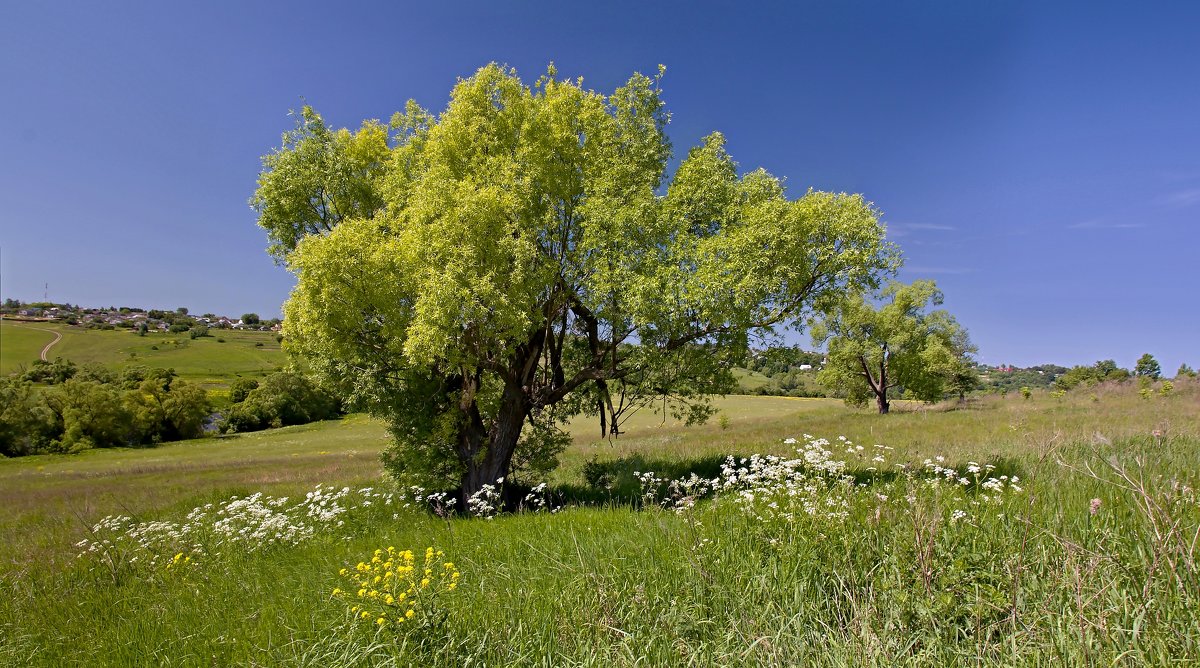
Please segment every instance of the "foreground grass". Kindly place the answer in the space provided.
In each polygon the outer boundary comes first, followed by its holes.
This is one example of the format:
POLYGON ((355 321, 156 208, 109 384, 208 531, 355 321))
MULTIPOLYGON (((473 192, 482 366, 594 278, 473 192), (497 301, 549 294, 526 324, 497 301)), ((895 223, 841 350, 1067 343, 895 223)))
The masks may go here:
POLYGON ((847 500, 846 517, 811 516, 788 521, 726 495, 683 512, 618 505, 478 520, 446 519, 380 502, 348 514, 346 525, 292 546, 213 550, 185 571, 53 556, 50 547, 81 538, 76 487, 109 484, 91 497, 93 520, 105 494, 131 494, 142 517, 181 518, 188 508, 254 490, 293 495, 316 482, 377 484, 382 428, 364 418, 235 439, 41 461, 0 462, 6 537, 34 528, 60 539, 26 543, 7 554, 0 586, 0 662, 15 665, 410 665, 960 665, 1163 665, 1200 660, 1195 555, 1187 546, 1200 524, 1200 506, 1180 485, 1195 485, 1200 456, 1196 388, 1184 387, 1173 396, 1143 400, 1130 389, 1067 397, 995 400, 952 412, 907 412, 882 418, 820 401, 730 399, 730 425, 688 429, 647 418, 616 442, 588 439, 592 426, 582 422, 559 480, 579 484, 588 461, 673 463, 767 450, 786 452, 782 437, 807 433, 892 445, 888 461, 919 463, 942 443, 953 464, 1003 455, 1004 470, 1019 471, 1024 491, 1000 496, 979 509, 980 491, 867 475, 871 460, 852 460, 867 487, 830 487, 829 498, 847 500), (462 586, 440 599, 446 623, 419 631, 377 633, 351 621, 347 605, 330 593, 342 583, 337 573, 391 544, 403 550, 437 546, 462 569, 462 586), (971 511, 967 521, 952 519, 959 507, 971 511))

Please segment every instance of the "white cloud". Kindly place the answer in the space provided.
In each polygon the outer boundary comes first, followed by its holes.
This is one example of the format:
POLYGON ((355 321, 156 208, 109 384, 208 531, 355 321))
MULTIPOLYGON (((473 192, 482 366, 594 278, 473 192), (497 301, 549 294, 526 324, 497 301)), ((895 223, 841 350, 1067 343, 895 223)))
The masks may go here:
POLYGON ((904 266, 902 272, 907 273, 921 275, 961 275, 971 273, 971 269, 967 268, 916 266, 904 266))
POLYGON ((1160 198, 1159 203, 1166 206, 1177 208, 1182 208, 1191 206, 1200 202, 1200 188, 1191 188, 1177 191, 1160 198))
POLYGON ((895 238, 906 236, 913 232, 928 231, 953 231, 957 229, 955 226, 927 223, 887 223, 888 236, 895 238))
POLYGON ((1067 229, 1078 230, 1122 229, 1137 229, 1145 227, 1144 223, 1122 222, 1109 222, 1101 220, 1094 219, 1072 224, 1067 226, 1067 229))

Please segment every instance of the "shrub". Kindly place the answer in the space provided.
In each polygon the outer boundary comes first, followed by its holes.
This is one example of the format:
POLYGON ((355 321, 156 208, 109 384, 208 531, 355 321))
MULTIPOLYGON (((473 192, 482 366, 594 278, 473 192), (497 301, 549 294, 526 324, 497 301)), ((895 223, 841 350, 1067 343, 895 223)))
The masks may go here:
POLYGON ((235 403, 226 417, 221 427, 221 431, 244 432, 284 426, 304 424, 315 421, 333 418, 341 414, 342 408, 339 401, 329 393, 318 387, 302 375, 288 372, 278 372, 265 377, 255 388, 248 391, 242 401, 235 403))
POLYGON ((229 391, 231 403, 237 404, 245 400, 249 393, 253 390, 258 388, 259 384, 257 380, 250 378, 236 378, 230 385, 229 391))
POLYGON ((15 376, 0 379, 0 455, 11 457, 38 453, 44 451, 56 435, 55 416, 46 403, 42 394, 28 381, 15 376))
POLYGON ((57 356, 53 362, 41 360, 34 361, 31 366, 22 376, 24 380, 36 383, 60 384, 74 377, 78 370, 76 364, 57 356))

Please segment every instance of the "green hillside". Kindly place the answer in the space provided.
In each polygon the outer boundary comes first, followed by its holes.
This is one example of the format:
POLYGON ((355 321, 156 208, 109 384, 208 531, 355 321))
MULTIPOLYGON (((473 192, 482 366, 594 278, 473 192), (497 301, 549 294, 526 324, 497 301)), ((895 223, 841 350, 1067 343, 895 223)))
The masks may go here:
POLYGON ((284 357, 274 332, 230 330, 211 330, 211 336, 192 339, 186 334, 152 332, 142 337, 125 330, 103 331, 60 324, 42 323, 19 324, 4 322, 2 372, 7 373, 38 358, 41 348, 54 338, 46 329, 62 333, 62 339, 50 349, 49 358, 61 357, 79 364, 98 363, 119 368, 135 365, 172 368, 183 378, 208 384, 223 384, 233 377, 266 375, 284 363, 284 357))
POLYGON ((43 347, 54 339, 54 335, 41 329, 50 329, 50 326, 39 324, 29 325, 4 321, 0 327, 0 374, 7 374, 17 369, 22 365, 28 365, 39 358, 39 354, 43 347))

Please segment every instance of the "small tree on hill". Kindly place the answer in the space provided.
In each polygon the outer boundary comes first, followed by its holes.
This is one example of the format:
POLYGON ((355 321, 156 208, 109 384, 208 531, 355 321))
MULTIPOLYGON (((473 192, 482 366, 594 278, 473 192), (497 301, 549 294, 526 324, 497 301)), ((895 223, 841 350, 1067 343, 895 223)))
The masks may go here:
POLYGON ((928 306, 942 304, 942 295, 933 281, 917 281, 909 286, 893 281, 881 295, 890 301, 877 308, 861 295, 849 295, 812 328, 814 344, 828 346, 828 363, 817 378, 829 388, 844 392, 850 405, 863 405, 873 396, 880 414, 889 413, 888 390, 898 386, 919 399, 926 401, 940 400, 949 389, 963 394, 974 386, 970 356, 976 351, 965 331, 945 309, 926 312, 928 306))
POLYGON ((1157 360, 1151 354, 1145 353, 1137 360, 1134 371, 1136 376, 1148 378, 1152 380, 1158 380, 1161 376, 1161 368, 1157 360))

